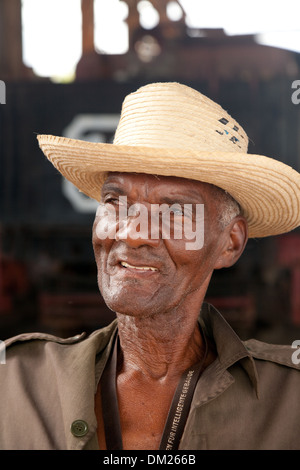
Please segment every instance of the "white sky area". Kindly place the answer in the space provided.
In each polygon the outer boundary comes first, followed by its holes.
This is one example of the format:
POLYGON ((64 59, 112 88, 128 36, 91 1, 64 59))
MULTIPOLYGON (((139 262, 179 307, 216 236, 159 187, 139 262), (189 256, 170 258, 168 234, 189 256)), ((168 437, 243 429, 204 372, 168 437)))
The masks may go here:
MULTIPOLYGON (((33 69, 37 75, 61 78, 66 77, 72 77, 82 52, 81 17, 81 0, 22 0, 23 50, 23 59, 25 64, 33 69)), ((222 27, 228 35, 255 34, 258 43, 282 48, 300 53, 300 0, 285 0, 284 2, 271 0, 253 0, 245 2, 234 0, 217 0, 208 2, 200 0, 179 0, 186 14, 186 24, 190 30, 206 28, 213 29, 222 27)), ((125 54, 128 49, 128 29, 125 21, 128 13, 127 5, 122 0, 94 0, 94 14, 95 18, 94 31, 95 49, 100 52, 110 54, 125 54)), ((147 0, 141 0, 138 5, 140 17, 140 22, 144 28, 151 30, 159 21, 158 13, 147 0)), ((179 19, 182 13, 175 2, 170 1, 168 7, 168 16, 174 20, 179 19)))

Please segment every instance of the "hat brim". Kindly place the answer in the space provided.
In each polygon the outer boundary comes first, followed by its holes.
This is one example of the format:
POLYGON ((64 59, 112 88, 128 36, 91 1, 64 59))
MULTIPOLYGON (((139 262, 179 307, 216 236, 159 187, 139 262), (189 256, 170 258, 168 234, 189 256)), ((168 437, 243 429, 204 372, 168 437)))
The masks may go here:
POLYGON ((82 192, 95 200, 99 201, 101 196, 101 188, 108 172, 133 172, 187 178, 213 184, 227 191, 241 206, 249 225, 249 237, 264 237, 288 232, 300 225, 300 174, 287 165, 274 159, 260 155, 231 152, 212 152, 173 148, 154 148, 89 142, 67 138, 48 135, 38 135, 39 147, 59 172, 82 192))

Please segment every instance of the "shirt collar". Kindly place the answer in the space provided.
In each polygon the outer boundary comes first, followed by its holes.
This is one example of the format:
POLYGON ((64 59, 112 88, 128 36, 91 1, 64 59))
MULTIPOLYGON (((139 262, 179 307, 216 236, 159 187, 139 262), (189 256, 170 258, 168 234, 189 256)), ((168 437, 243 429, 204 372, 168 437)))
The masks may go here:
MULTIPOLYGON (((254 360, 250 352, 246 347, 244 343, 238 336, 220 313, 211 304, 203 303, 199 318, 199 322, 206 337, 215 344, 220 366, 223 370, 226 370, 235 363, 239 362, 247 374, 253 386, 258 398, 258 376, 254 360)), ((112 340, 117 324, 116 320, 108 327, 110 339, 105 354, 101 354, 101 360, 96 360, 95 381, 95 387, 97 387, 100 376, 110 353, 112 340)), ((103 346, 97 352, 103 351, 103 346)))
POLYGON ((237 335, 223 317, 212 305, 204 303, 201 310, 199 321, 205 335, 214 342, 221 367, 225 370, 227 369, 235 363, 239 361, 246 372, 258 396, 258 376, 254 360, 250 353, 241 339, 237 335))

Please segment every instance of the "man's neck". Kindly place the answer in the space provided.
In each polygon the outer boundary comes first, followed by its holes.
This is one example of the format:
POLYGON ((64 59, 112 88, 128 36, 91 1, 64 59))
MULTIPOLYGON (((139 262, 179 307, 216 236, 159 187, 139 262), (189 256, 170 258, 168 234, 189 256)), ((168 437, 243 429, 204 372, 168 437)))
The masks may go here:
POLYGON ((142 374, 146 378, 159 380, 168 378, 174 379, 180 376, 187 368, 201 360, 204 353, 204 342, 197 321, 197 316, 189 316, 177 314, 171 313, 156 315, 140 318, 118 314, 119 334, 122 353, 121 368, 122 372, 127 373, 142 374))

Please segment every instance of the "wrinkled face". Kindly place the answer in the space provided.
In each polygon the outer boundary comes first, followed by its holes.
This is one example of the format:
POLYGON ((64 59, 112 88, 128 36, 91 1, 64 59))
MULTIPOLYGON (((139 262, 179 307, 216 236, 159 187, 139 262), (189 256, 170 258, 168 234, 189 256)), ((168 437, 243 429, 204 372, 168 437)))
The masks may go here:
POLYGON ((182 178, 129 173, 111 173, 103 184, 101 201, 96 216, 93 228, 93 244, 98 273, 98 285, 103 297, 109 308, 116 312, 136 316, 162 313, 186 305, 201 305, 205 293, 212 273, 215 268, 224 245, 224 233, 219 224, 219 208, 213 196, 212 186, 207 184, 182 178), (183 226, 186 221, 187 226, 204 232, 204 243, 190 245, 190 234, 182 230, 182 237, 175 234, 176 227, 183 226), (160 220, 153 216, 152 208, 172 207, 169 217, 170 225, 169 236, 164 231, 161 212, 160 220), (204 227, 202 214, 196 210, 204 206, 204 227), (151 228, 156 233, 155 237, 151 237, 151 228), (137 217, 141 223, 137 227, 137 217), (184 211, 185 206, 190 210, 184 211))

